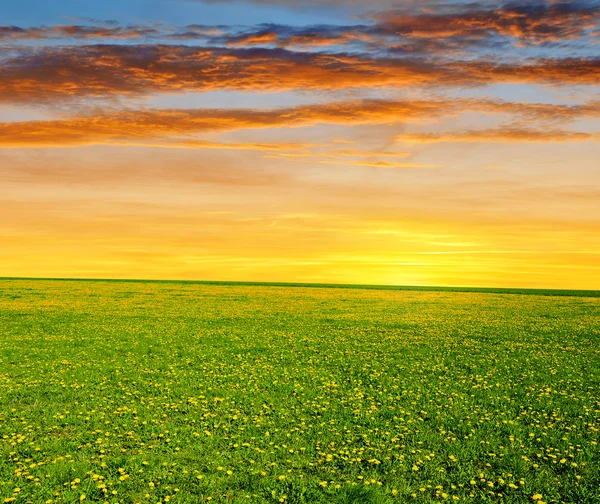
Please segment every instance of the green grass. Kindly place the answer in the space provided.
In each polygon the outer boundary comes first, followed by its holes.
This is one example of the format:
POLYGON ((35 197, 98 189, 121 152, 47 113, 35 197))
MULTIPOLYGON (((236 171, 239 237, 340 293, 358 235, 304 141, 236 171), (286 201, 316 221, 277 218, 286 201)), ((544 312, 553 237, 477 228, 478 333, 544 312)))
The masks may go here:
POLYGON ((496 502, 599 503, 600 493, 600 298, 553 295, 547 292, 512 293, 358 289, 226 284, 79 281, 1 280, 0 285, 0 502, 33 503, 70 502, 287 503, 496 502))

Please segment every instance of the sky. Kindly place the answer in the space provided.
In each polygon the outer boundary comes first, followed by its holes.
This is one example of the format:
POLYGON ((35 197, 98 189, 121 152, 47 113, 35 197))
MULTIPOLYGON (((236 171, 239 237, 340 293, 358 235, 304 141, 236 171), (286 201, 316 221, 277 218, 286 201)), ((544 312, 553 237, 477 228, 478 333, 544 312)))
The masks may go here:
POLYGON ((497 1, 335 0, 147 0, 88 2, 77 0, 6 0, 0 8, 0 276, 314 282, 372 284, 600 289, 600 1, 497 1))

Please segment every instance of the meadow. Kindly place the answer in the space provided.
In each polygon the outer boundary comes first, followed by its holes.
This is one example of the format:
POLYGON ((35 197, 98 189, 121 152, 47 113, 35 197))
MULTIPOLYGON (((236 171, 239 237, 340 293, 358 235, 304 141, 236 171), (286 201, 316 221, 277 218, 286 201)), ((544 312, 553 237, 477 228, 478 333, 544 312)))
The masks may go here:
POLYGON ((529 293, 421 291, 179 283, 0 280, 0 503, 302 503, 382 503, 405 502, 600 503, 600 297, 539 295, 529 293))

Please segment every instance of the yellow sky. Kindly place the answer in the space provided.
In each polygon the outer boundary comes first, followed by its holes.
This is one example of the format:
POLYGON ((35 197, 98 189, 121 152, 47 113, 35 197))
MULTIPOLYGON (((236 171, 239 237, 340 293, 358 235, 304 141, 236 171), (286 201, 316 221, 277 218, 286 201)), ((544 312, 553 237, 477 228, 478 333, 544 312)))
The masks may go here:
POLYGON ((538 183, 520 186, 512 181, 517 170, 499 166, 465 170, 460 163, 446 163, 443 167, 426 169, 390 169, 342 165, 324 170, 310 163, 276 159, 264 161, 262 154, 248 153, 241 162, 228 153, 200 155, 197 151, 176 152, 155 148, 150 155, 143 148, 87 147, 63 152, 39 152, 3 151, 2 158, 10 168, 2 200, 3 219, 0 258, 2 274, 16 276, 141 278, 327 282, 383 284, 595 288, 600 276, 600 230, 597 222, 595 190, 582 185, 543 187, 552 178, 544 174, 538 183), (338 182, 339 172, 346 172, 347 183, 338 182))

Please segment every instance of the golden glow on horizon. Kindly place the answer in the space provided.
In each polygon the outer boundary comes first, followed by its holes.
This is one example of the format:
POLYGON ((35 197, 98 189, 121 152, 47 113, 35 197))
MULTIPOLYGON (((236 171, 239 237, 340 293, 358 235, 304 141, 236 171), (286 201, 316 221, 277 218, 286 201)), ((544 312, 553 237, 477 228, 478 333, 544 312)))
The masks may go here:
POLYGON ((13 231, 4 229, 0 257, 4 272, 13 276, 225 280, 321 282, 402 285, 485 286, 595 289, 600 275, 599 255, 600 229, 594 225, 572 227, 558 222, 499 223, 492 232, 482 222, 451 222, 437 218, 431 221, 385 219, 319 214, 263 214, 254 216, 238 211, 197 211, 180 213, 172 209, 119 207, 111 216, 80 202, 73 202, 74 208, 64 209, 54 203, 34 210, 25 203, 12 205, 13 231), (49 217, 43 225, 34 220, 40 211, 49 217))

